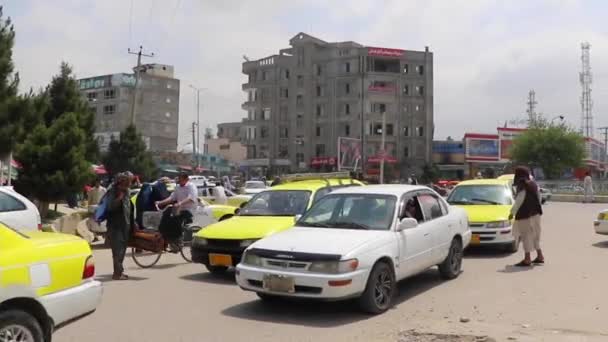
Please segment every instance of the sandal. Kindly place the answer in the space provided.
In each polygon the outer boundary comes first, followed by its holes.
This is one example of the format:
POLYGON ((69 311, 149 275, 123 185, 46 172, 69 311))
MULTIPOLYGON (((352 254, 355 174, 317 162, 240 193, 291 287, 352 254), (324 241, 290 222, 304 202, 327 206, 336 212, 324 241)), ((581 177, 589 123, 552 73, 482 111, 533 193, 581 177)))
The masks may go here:
POLYGON ((532 263, 535 264, 543 265, 545 261, 543 260, 545 259, 541 259, 537 258, 533 260, 532 263))
POLYGON ((528 267, 532 266, 532 262, 527 262, 523 260, 522 261, 514 265, 516 267, 528 267))
POLYGON ((120 275, 113 275, 112 279, 115 280, 128 280, 129 278, 126 274, 122 274, 120 275))

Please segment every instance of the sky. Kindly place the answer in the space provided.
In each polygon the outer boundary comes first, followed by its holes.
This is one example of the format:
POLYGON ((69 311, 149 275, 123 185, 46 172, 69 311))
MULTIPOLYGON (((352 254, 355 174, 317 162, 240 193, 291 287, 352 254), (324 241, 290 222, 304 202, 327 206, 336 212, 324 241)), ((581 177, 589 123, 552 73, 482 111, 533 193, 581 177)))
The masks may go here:
POLYGON ((364 45, 417 50, 428 46, 434 54, 435 139, 460 138, 467 132, 492 133, 507 120, 525 119, 527 96, 530 89, 536 91, 537 110, 550 119, 562 114, 573 127, 579 127, 581 114, 579 73, 581 69, 581 42, 587 41, 591 44, 592 92, 595 127, 608 126, 608 28, 604 21, 608 6, 607 1, 549 0, 511 1, 471 0, 350 0, 223 0, 3 0, 4 15, 12 18, 16 32, 13 60, 21 78, 21 91, 43 88, 58 71, 61 60, 71 63, 78 78, 130 71, 137 58, 126 51, 143 45, 145 52, 154 52, 155 57, 142 61, 174 65, 177 78, 181 80, 180 109, 180 146, 189 141, 188 127, 196 116, 195 94, 189 84, 206 89, 201 92, 201 126, 216 129, 216 123, 241 120, 246 114, 241 105, 246 95, 240 87, 247 80, 240 70, 244 54, 254 60, 276 53, 298 32, 305 32, 326 41, 355 41, 364 45))

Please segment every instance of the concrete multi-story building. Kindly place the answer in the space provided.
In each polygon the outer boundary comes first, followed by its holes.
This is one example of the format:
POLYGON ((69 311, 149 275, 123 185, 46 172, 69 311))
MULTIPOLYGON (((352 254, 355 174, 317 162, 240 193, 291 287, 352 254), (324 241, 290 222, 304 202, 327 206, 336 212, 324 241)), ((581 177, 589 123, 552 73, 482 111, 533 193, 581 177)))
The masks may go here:
POLYGON ((225 123, 221 123, 217 125, 217 138, 224 138, 228 139, 232 142, 240 141, 244 137, 243 124, 242 122, 229 122, 225 123))
MULTIPOLYGON (((178 138, 180 81, 174 78, 173 66, 157 64, 147 64, 141 66, 138 85, 137 98, 135 102, 135 124, 138 130, 143 136, 149 149, 155 151, 176 151, 178 138)), ((96 113, 95 117, 96 135, 102 151, 106 150, 112 137, 117 139, 121 131, 125 129, 131 122, 134 100, 135 74, 120 73, 79 79, 80 92, 89 102, 90 106, 96 113)))
POLYGON ((402 173, 419 171, 424 164, 431 161, 433 134, 433 54, 426 47, 424 51, 415 51, 364 46, 354 42, 330 43, 300 32, 289 41, 291 47, 280 50, 279 54, 244 62, 241 70, 249 79, 242 87, 248 97, 241 107, 247 111, 247 118, 243 120, 244 141, 247 146, 247 160, 244 165, 273 168, 277 172, 305 169, 321 164, 318 160, 330 160, 329 165, 334 165, 339 152, 338 137, 363 139, 362 159, 368 171, 377 169, 377 156, 381 155, 382 115, 386 120, 386 154, 392 163, 397 163, 402 173))

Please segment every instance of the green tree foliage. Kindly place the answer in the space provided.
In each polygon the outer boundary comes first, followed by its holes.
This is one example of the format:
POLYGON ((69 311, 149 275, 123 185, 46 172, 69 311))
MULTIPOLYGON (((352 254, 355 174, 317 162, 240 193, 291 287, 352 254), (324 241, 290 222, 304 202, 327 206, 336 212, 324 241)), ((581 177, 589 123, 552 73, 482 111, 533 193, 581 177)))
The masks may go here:
POLYGON ((21 101, 17 97, 19 78, 18 74, 14 72, 14 67, 12 59, 12 49, 14 44, 15 34, 13 26, 10 18, 4 19, 3 17, 2 6, 0 6, 0 158, 6 157, 12 150, 16 144, 15 136, 21 129, 20 125, 21 121, 17 113, 14 111, 16 106, 21 106, 21 101))
POLYGON ((52 78, 51 83, 44 93, 48 100, 48 105, 43 115, 46 126, 50 127, 54 121, 61 117, 65 113, 75 113, 77 117, 78 126, 85 131, 86 158, 90 161, 96 161, 98 156, 98 146, 94 136, 95 129, 94 124, 95 117, 86 100, 82 98, 79 92, 79 86, 71 68, 67 63, 63 62, 60 67, 60 73, 52 78))
POLYGON ((552 124, 543 119, 539 119, 526 131, 514 140, 511 151, 512 157, 515 164, 524 164, 533 167, 541 167, 547 179, 553 179, 557 178, 567 169, 581 166, 582 162, 585 157, 585 141, 581 134, 577 132, 573 129, 563 124, 557 125, 552 124))
POLYGON ((422 169, 422 174, 420 178, 420 182, 423 184, 428 184, 436 182, 439 178, 440 174, 440 170, 439 169, 436 165, 432 164, 425 164, 422 169))
POLYGON ((44 214, 49 202, 54 202, 65 199, 66 194, 81 192, 84 184, 92 179, 91 164, 86 158, 86 145, 87 137, 84 131, 78 125, 78 113, 64 113, 51 123, 50 127, 40 124, 36 126, 18 149, 18 159, 22 166, 20 175, 15 184, 17 191, 40 200, 42 204, 41 208, 44 214))
POLYGON ((104 155, 103 162, 104 166, 111 174, 115 174, 119 172, 130 171, 135 174, 140 176, 144 180, 151 180, 157 176, 157 168, 150 153, 146 149, 146 145, 141 136, 133 125, 129 125, 124 131, 120 133, 120 139, 111 141, 109 145, 108 152, 104 155))

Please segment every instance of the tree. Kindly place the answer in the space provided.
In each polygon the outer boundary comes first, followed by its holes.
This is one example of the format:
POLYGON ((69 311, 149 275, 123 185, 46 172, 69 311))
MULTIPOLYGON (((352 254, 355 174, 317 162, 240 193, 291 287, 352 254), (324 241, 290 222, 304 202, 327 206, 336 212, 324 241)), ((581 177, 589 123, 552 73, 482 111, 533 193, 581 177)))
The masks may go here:
POLYGON ((78 125, 85 133, 86 157, 88 161, 93 161, 97 160, 98 154, 98 147, 97 142, 94 136, 95 129, 94 124, 95 117, 86 100, 80 95, 78 83, 74 75, 71 67, 66 63, 62 62, 60 68, 60 73, 52 78, 51 84, 47 88, 45 92, 48 99, 48 105, 43 115, 46 127, 50 127, 52 123, 66 113, 76 113, 78 125))
POLYGON ((130 171, 146 180, 154 179, 157 175, 157 168, 151 154, 146 149, 146 145, 141 136, 133 125, 129 125, 120 135, 119 141, 112 139, 109 145, 108 152, 104 155, 103 162, 105 167, 111 174, 115 174, 119 172, 130 171))
POLYGON ((541 167, 547 179, 552 179, 559 178, 564 171, 569 168, 580 167, 585 156, 585 141, 581 134, 577 132, 572 128, 562 124, 555 125, 541 118, 536 121, 524 132, 514 140, 511 151, 513 161, 517 164, 523 164, 533 167, 541 167))
POLYGON ((44 218, 48 209, 48 203, 63 200, 67 194, 80 192, 85 184, 92 179, 91 164, 86 158, 86 145, 87 137, 85 132, 78 124, 79 118, 77 113, 65 113, 60 116, 48 127, 43 124, 37 125, 17 150, 17 157, 22 166, 20 175, 15 184, 16 189, 21 193, 39 199, 41 213, 44 218))
POLYGON ((420 180, 423 184, 430 184, 435 182, 439 179, 440 175, 440 171, 438 167, 436 165, 432 164, 425 164, 422 168, 422 174, 420 180))
POLYGON ((13 108, 18 105, 17 93, 19 82, 19 77, 18 73, 14 73, 14 67, 12 59, 12 49, 14 44, 15 34, 13 26, 10 18, 3 19, 3 15, 2 6, 0 6, 0 160, 8 156, 13 149, 16 143, 16 135, 20 130, 21 121, 18 115, 13 108))

